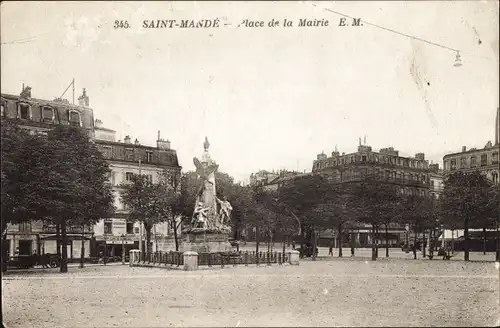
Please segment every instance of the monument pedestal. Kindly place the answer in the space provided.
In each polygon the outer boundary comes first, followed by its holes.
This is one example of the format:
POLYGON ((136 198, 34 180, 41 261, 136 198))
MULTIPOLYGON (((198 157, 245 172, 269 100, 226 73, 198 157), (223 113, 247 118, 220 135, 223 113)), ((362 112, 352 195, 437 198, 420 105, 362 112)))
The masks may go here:
POLYGON ((233 250, 228 240, 229 233, 220 232, 216 232, 201 230, 192 229, 191 231, 187 232, 182 243, 184 252, 190 251, 200 253, 230 252, 233 250))

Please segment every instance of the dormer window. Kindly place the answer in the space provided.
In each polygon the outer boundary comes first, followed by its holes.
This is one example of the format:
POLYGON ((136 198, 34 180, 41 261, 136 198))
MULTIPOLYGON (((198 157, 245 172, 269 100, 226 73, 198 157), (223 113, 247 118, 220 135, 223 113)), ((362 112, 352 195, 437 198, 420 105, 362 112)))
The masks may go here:
POLYGON ((31 111, 31 107, 29 104, 25 103, 18 103, 18 113, 17 117, 20 119, 22 119, 27 120, 32 118, 31 111))
POLYGON ((147 163, 151 163, 152 162, 153 152, 151 151, 146 151, 146 161, 147 163))
POLYGON ((70 125, 73 126, 81 127, 82 126, 80 113, 79 112, 74 110, 70 110, 68 113, 68 120, 70 125))
POLYGON ((42 106, 41 108, 41 112, 42 122, 50 123, 54 122, 55 118, 55 112, 53 108, 49 106, 42 106))

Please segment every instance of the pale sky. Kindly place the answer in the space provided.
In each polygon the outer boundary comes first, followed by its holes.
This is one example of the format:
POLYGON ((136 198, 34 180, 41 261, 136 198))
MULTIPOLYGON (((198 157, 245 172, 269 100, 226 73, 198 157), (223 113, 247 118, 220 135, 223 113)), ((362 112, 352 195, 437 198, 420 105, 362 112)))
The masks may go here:
MULTIPOLYGON (((428 159, 441 163, 445 153, 459 151, 462 145, 480 148, 494 138, 494 119, 499 97, 498 62, 499 33, 498 1, 369 2, 309 2, 244 3, 216 2, 136 2, 1 2, 1 93, 19 94, 23 82, 32 87, 32 97, 50 99, 61 95, 74 77, 77 98, 85 86, 96 118, 100 118, 106 126, 118 130, 118 140, 129 134, 144 144, 155 145, 158 129, 177 151, 184 171, 193 170, 192 157, 201 155, 204 137, 208 135, 212 156, 223 170, 239 180, 247 180, 250 173, 263 169, 296 169, 310 171, 316 155, 322 151, 330 154, 337 145, 339 151, 348 153, 356 150, 359 137, 367 136, 367 143, 376 150, 392 146, 405 156, 424 151, 428 159), (453 67, 456 53, 366 25, 360 27, 338 27, 340 16, 323 9, 327 8, 376 24, 460 50, 463 67, 453 67), (143 29, 142 20, 175 19, 216 19, 233 25, 216 29, 143 29), (236 28, 243 19, 268 21, 274 18, 281 21, 285 18, 297 24, 299 18, 329 20, 329 27, 288 27, 236 28), (131 26, 129 30, 112 28, 115 20, 127 20, 131 26), (30 42, 21 43, 10 42, 32 38, 30 42)), ((65 96, 71 101, 70 89, 65 96)))

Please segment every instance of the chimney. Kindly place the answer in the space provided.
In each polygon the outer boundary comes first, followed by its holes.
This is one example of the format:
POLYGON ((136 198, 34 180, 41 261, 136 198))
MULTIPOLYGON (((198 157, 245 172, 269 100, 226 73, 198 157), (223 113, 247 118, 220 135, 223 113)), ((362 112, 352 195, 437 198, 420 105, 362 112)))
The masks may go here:
POLYGON ((462 152, 466 152, 467 149, 466 146, 462 146, 462 152))
POLYGON ((135 145, 139 145, 139 142, 137 138, 136 138, 134 143, 135 145))
POLYGON ((170 150, 170 141, 168 140, 160 139, 158 140, 157 141, 157 148, 161 150, 170 150))
POLYGON ((131 143, 131 139, 130 136, 127 135, 124 139, 124 143, 126 144, 130 144, 131 143))
POLYGON ((78 98, 79 106, 85 107, 89 107, 89 98, 87 94, 86 95, 86 90, 84 87, 83 90, 82 95, 78 98))

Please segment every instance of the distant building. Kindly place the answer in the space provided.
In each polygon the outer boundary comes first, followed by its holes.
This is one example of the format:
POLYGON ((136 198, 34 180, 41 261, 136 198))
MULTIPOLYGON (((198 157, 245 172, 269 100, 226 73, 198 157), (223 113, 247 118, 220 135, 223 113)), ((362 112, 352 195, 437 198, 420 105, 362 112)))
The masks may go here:
POLYGON ((275 179, 275 178, 279 176, 279 174, 274 172, 270 172, 266 170, 261 170, 259 171, 251 174, 250 177, 250 185, 253 186, 259 186, 264 185, 275 179))
POLYGON ((258 183, 257 183, 252 186, 259 186, 263 188, 263 190, 272 191, 276 191, 286 183, 293 180, 298 177, 307 174, 305 173, 301 173, 296 171, 281 170, 274 172, 270 175, 268 179, 262 180, 258 183))
POLYGON ((484 147, 480 149, 472 148, 468 150, 464 145, 461 152, 454 153, 445 155, 443 159, 444 167, 444 175, 457 171, 470 172, 478 170, 494 183, 499 184, 499 144, 493 145, 489 140, 484 147))
MULTIPOLYGON (((362 145, 360 139, 357 152, 342 154, 335 149, 329 158, 324 152, 317 155, 317 159, 313 161, 312 173, 324 176, 332 182, 339 184, 360 182, 367 177, 371 177, 386 183, 398 186, 403 194, 427 196, 431 191, 431 170, 424 153, 418 153, 413 157, 400 156, 398 151, 392 147, 379 149, 378 153, 366 144, 362 145)), ((370 225, 360 224, 355 230, 354 238, 357 244, 363 247, 372 243, 371 229, 370 225)), ((407 231, 403 225, 393 224, 389 228, 389 244, 398 245, 403 241, 407 231)), ((321 238, 329 239, 336 238, 336 231, 326 231, 321 234, 321 238)), ((385 232, 381 232, 377 242, 385 243, 385 232)), ((348 236, 346 235, 343 244, 348 244, 348 236)))
MULTIPOLYGON (((444 166, 443 175, 445 179, 448 174, 459 171, 464 172, 472 172, 477 170, 483 174, 496 185, 500 185, 499 178, 500 170, 499 153, 500 149, 499 134, 499 123, 500 117, 499 108, 497 109, 495 120, 495 145, 490 141, 487 142, 484 147, 479 149, 475 148, 467 149, 467 146, 462 146, 462 151, 445 155, 443 159, 444 166)), ((463 230, 457 230, 454 232, 450 230, 444 230, 443 236, 441 238, 443 245, 448 242, 453 238, 459 238, 463 236, 463 230)))
POLYGON ((362 145, 360 141, 357 152, 347 154, 334 151, 330 157, 323 153, 317 155, 317 159, 313 161, 312 173, 321 174, 327 177, 331 181, 337 183, 342 183, 358 181, 370 176, 385 182, 398 185, 403 193, 408 194, 427 195, 430 188, 430 175, 429 164, 425 157, 425 153, 418 153, 413 157, 408 157, 400 156, 398 151, 392 147, 379 149, 379 152, 372 151, 372 146, 362 145))
POLYGON ((430 188, 429 192, 433 197, 437 199, 438 198, 442 195, 443 189, 443 171, 439 168, 439 164, 431 164, 429 165, 430 171, 430 188))

